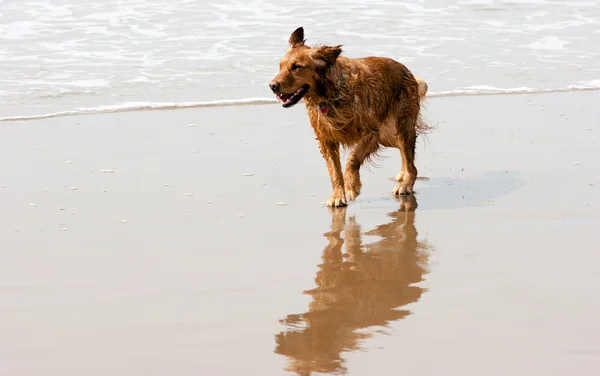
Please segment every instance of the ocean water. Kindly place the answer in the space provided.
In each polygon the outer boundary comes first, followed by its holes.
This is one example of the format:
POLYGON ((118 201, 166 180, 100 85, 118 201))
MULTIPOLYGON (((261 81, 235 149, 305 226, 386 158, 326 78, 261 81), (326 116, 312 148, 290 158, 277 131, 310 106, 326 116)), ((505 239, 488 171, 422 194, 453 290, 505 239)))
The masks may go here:
POLYGON ((279 59, 286 52, 288 35, 298 26, 304 26, 308 43, 342 44, 346 55, 352 57, 372 55, 389 56, 402 62, 428 82, 432 95, 452 95, 600 89, 600 2, 588 0, 560 1, 535 0, 391 1, 288 1, 120 0, 86 2, 75 0, 0 0, 0 120, 127 110, 275 102, 266 84, 277 72, 279 59))

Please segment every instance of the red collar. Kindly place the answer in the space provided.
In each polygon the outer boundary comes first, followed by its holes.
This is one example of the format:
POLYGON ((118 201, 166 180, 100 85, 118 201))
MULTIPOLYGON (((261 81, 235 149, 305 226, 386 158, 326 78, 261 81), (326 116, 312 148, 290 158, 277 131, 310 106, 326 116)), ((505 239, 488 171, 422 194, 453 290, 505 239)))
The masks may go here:
POLYGON ((323 115, 327 115, 329 111, 329 108, 327 104, 325 103, 320 103, 319 106, 319 110, 323 115))

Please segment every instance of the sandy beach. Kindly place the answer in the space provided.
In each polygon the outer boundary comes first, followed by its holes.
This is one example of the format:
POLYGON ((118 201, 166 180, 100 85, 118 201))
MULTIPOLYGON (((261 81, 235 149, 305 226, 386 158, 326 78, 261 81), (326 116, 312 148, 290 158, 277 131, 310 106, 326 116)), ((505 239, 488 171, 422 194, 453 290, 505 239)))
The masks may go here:
POLYGON ((596 375, 600 370, 600 300, 598 296, 600 255, 600 91, 564 93, 430 98, 422 113, 437 129, 418 143, 417 162, 420 174, 415 197, 400 201, 390 194, 401 163, 396 150, 386 150, 378 168, 363 169, 363 194, 346 209, 330 210, 322 205, 330 193, 329 179, 302 104, 286 111, 277 105, 221 107, 76 116, 0 123, 0 199, 1 205, 0 324, 0 374, 13 376, 52 375, 280 375, 284 374, 415 375, 596 375))

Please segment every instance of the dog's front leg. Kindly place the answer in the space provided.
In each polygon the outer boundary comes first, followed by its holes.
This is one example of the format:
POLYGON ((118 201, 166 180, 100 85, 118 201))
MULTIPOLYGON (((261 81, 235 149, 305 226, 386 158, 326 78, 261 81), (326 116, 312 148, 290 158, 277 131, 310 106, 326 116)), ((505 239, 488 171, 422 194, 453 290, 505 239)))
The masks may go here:
POLYGON ((372 132, 364 135, 354 148, 349 154, 347 160, 346 169, 344 177, 346 194, 349 200, 354 201, 360 194, 362 186, 360 178, 360 168, 365 161, 375 152, 376 152, 379 146, 379 132, 372 132))
POLYGON ((333 190, 332 196, 328 199, 326 203, 328 207, 341 207, 347 205, 344 187, 344 182, 340 159, 340 144, 336 142, 330 142, 320 141, 320 147, 322 155, 326 162, 333 190))

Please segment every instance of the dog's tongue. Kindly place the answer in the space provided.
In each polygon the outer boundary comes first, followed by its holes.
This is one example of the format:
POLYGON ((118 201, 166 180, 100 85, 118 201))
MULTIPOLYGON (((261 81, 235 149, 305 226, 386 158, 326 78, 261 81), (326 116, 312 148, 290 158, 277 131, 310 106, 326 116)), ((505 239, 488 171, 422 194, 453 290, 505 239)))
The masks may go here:
POLYGON ((276 96, 281 102, 285 102, 289 99, 290 95, 282 94, 277 94, 276 96))
POLYGON ((326 115, 328 112, 328 106, 325 104, 323 104, 319 106, 319 109, 322 114, 326 115))

